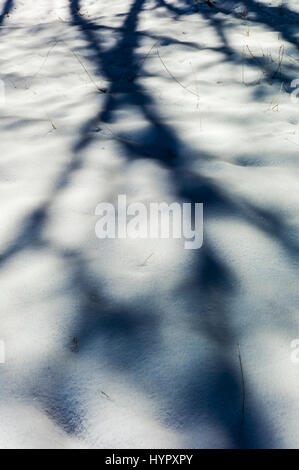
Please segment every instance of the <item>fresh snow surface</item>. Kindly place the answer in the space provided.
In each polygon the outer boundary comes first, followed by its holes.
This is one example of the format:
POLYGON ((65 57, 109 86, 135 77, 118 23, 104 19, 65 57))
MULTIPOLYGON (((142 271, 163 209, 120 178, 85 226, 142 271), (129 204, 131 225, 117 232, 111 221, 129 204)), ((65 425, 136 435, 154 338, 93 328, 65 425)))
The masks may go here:
POLYGON ((292 362, 290 342, 299 336, 298 270, 299 228, 299 103, 291 100, 291 81, 299 78, 298 28, 299 1, 217 1, 215 6, 184 0, 0 0, 0 64, 6 99, 0 106, 0 193, 1 215, 0 238, 0 338, 6 346, 6 362, 0 365, 0 447, 5 448, 282 448, 299 446, 299 365, 292 362), (126 194, 129 201, 204 202, 204 244, 200 250, 184 250, 183 240, 97 240, 95 208, 100 201, 115 202, 118 194, 126 194), (238 349, 239 343, 245 383, 243 390, 238 349), (241 410, 245 390, 245 409, 241 410))

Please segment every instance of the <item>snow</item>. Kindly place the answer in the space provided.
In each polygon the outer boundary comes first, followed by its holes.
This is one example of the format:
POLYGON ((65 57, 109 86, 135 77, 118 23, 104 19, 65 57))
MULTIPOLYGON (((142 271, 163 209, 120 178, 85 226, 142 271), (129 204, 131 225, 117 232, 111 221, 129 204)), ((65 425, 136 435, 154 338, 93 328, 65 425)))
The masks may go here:
POLYGON ((249 0, 241 2, 217 1, 214 7, 186 0, 72 0, 7 0, 0 2, 0 44, 1 78, 5 85, 5 103, 0 104, 0 203, 2 222, 0 226, 0 340, 5 342, 6 362, 0 365, 0 448, 296 448, 299 444, 299 367, 291 362, 291 341, 299 336, 298 297, 299 195, 298 188, 299 104, 291 100, 291 80, 299 79, 298 52, 298 2, 249 0), (126 194, 129 202, 171 201, 204 203, 204 244, 200 250, 184 250, 184 240, 98 240, 95 233, 97 203, 117 201, 118 194, 126 194), (245 413, 242 417, 242 387, 238 343, 240 347, 245 381, 245 413))

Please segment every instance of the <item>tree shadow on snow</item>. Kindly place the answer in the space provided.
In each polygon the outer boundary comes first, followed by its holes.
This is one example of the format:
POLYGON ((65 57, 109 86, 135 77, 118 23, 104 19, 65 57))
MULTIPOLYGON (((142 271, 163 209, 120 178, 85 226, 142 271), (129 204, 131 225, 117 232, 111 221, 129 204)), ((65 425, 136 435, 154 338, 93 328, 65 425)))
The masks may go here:
MULTIPOLYGON (((105 299, 105 286, 92 283, 87 260, 76 250, 67 252, 58 247, 50 246, 72 269, 72 282, 78 292, 81 320, 74 333, 80 339, 80 354, 84 354, 91 347, 99 362, 104 360, 113 369, 125 373, 144 394, 155 396, 162 408, 171 410, 168 416, 161 414, 166 423, 183 431, 190 429, 190 423, 198 424, 207 413, 212 422, 224 430, 233 448, 264 448, 274 443, 258 396, 251 400, 243 424, 241 407, 242 395, 241 377, 237 354, 238 333, 232 325, 230 306, 238 279, 232 267, 218 257, 212 240, 206 237, 202 248, 194 254, 196 267, 192 282, 185 291, 181 285, 181 295, 190 297, 191 314, 185 320, 198 335, 198 344, 206 339, 213 345, 215 353, 202 358, 197 344, 184 344, 184 354, 191 360, 171 367, 166 359, 163 377, 156 367, 156 353, 161 342, 161 312, 156 312, 145 302, 133 301, 131 307, 113 304, 105 299)), ((100 97, 98 111, 82 127, 73 149, 73 159, 58 179, 47 201, 24 220, 19 234, 0 258, 2 265, 22 250, 46 246, 43 231, 52 203, 68 185, 71 175, 84 166, 84 152, 97 137, 93 131, 95 125, 117 123, 118 112, 128 106, 135 106, 146 123, 146 129, 131 140, 120 133, 115 137, 119 150, 128 164, 140 158, 158 161, 169 173, 178 200, 194 203, 201 202, 205 205, 205 219, 209 220, 217 212, 223 217, 235 217, 271 236, 290 257, 298 255, 298 248, 289 236, 282 220, 274 214, 243 202, 236 201, 229 192, 211 179, 189 169, 186 160, 195 154, 197 159, 208 159, 212 156, 202 152, 198 153, 179 138, 174 127, 167 124, 159 114, 154 99, 140 82, 144 73, 138 48, 144 35, 160 40, 149 32, 138 32, 139 18, 147 0, 134 0, 118 31, 116 44, 110 48, 104 47, 103 35, 108 29, 81 14, 81 1, 71 0, 70 5, 73 26, 77 27, 85 40, 88 59, 95 65, 96 71, 109 85, 108 89, 99 89, 97 93, 100 97)), ((183 15, 198 14, 210 21, 221 40, 225 60, 237 62, 241 60, 230 47, 223 22, 217 15, 218 9, 204 5, 191 12, 188 2, 181 2, 183 7, 176 7, 164 0, 157 0, 157 7, 162 8, 179 18, 183 15)), ((49 407, 48 411, 67 432, 80 433, 83 408, 79 402, 77 411, 68 406, 63 383, 52 381, 53 392, 58 398, 57 408, 49 407)), ((255 13, 255 22, 278 29, 288 42, 297 46, 295 31, 277 22, 280 11, 273 7, 260 7, 256 1, 246 1, 247 9, 255 13)), ((0 21, 13 5, 7 0, 0 21)), ((41 397, 43 404, 47 409, 47 400, 41 397)), ((291 19, 296 23, 298 15, 294 14, 291 19)), ((256 67, 254 61, 249 60, 249 66, 256 67)), ((180 350, 180 343, 174 348, 180 350)))
MULTIPOLYGON (((97 317, 89 324, 88 306, 82 307, 82 326, 78 334, 84 347, 88 347, 91 337, 99 340, 99 358, 105 356, 113 367, 122 370, 135 370, 131 377, 146 392, 153 392, 163 404, 166 394, 172 405, 172 412, 169 422, 174 425, 180 424, 182 429, 187 428, 189 423, 199 421, 205 412, 210 413, 211 419, 225 429, 233 447, 263 448, 273 442, 257 397, 246 413, 246 425, 242 425, 240 403, 242 395, 240 369, 234 353, 238 339, 231 326, 229 304, 234 293, 235 275, 231 268, 217 257, 211 241, 206 238, 198 255, 197 272, 191 293, 197 301, 198 308, 188 320, 198 328, 199 341, 202 334, 214 342, 219 352, 212 360, 214 365, 211 371, 198 357, 198 364, 184 365, 184 374, 178 367, 172 389, 158 376, 148 373, 148 379, 138 368, 138 355, 144 355, 150 371, 153 351, 142 335, 152 321, 153 344, 159 337, 159 319, 145 308, 141 318, 136 311, 119 310, 105 312, 105 307, 99 307, 97 317), (110 347, 102 348, 101 335, 109 338, 110 347), (215 297, 219 300, 215 309, 215 297)), ((105 103, 99 107, 99 113, 83 126, 80 137, 74 147, 74 153, 82 153, 95 138, 92 129, 96 124, 117 123, 117 113, 127 105, 136 107, 147 123, 146 129, 131 141, 118 133, 116 139, 123 154, 129 162, 139 158, 158 160, 170 173, 178 198, 184 201, 204 203, 206 220, 216 212, 244 220, 273 237, 286 251, 290 257, 298 254, 298 248, 289 237, 282 221, 272 213, 260 210, 252 205, 240 204, 218 185, 211 180, 189 170, 185 165, 186 143, 181 142, 174 129, 166 124, 156 111, 153 97, 144 89, 139 79, 143 73, 140 57, 137 52, 142 37, 138 29, 139 16, 146 4, 145 0, 134 0, 120 28, 117 44, 108 50, 102 46, 101 29, 92 21, 80 14, 81 2, 73 0, 71 6, 73 25, 79 27, 84 38, 99 75, 109 83, 108 89, 98 93, 105 93, 105 103)), ((230 47, 222 24, 211 9, 204 7, 198 13, 210 20, 222 42, 221 50, 229 61, 241 61, 230 47)), ((158 4, 168 9, 177 16, 188 13, 188 4, 181 10, 162 0, 158 0, 158 4)), ((273 26, 266 10, 258 11, 258 22, 273 26)), ((284 37, 292 43, 296 42, 294 35, 286 30, 280 22, 279 30, 284 37)), ((247 2, 249 7, 257 11, 256 2, 247 2)), ((203 152, 197 158, 205 159, 211 157, 203 152)), ((79 288, 87 284, 80 279, 79 288)), ((256 66, 255 61, 249 60, 249 65, 256 66)), ((189 357, 197 353, 191 348, 189 357)), ((166 364, 165 374, 171 373, 166 364)), ((189 155, 194 154, 193 150, 189 147, 189 155)), ((277 15, 276 9, 270 12, 277 15)))

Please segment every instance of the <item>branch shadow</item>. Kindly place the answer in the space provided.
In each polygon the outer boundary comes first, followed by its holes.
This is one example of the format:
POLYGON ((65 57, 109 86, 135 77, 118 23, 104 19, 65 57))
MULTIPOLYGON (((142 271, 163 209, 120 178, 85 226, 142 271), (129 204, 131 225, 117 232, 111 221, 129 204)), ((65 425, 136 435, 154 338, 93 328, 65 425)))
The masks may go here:
POLYGON ((2 24, 3 23, 6 16, 9 15, 10 12, 14 5, 14 1, 12 0, 6 0, 1 13, 0 16, 0 24, 2 24))

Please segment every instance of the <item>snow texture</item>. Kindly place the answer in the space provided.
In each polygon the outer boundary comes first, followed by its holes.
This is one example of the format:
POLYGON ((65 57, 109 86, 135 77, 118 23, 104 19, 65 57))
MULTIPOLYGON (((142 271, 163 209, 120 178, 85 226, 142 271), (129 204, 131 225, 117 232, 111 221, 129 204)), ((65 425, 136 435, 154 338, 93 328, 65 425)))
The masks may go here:
POLYGON ((2 222, 0 228, 0 339, 5 342, 6 362, 0 365, 0 447, 5 448, 290 448, 299 446, 299 366, 291 362, 291 341, 299 336, 298 271, 299 230, 298 103, 291 99, 291 81, 299 78, 298 47, 299 2, 249 0, 241 2, 216 0, 213 7, 202 1, 172 0, 1 0, 0 5, 0 60, 6 100, 0 104, 0 201, 2 222), (204 202, 204 244, 200 250, 184 250, 183 240, 98 240, 95 235, 95 208, 100 201, 115 202, 118 194, 126 194, 129 201, 204 202), (245 384, 242 388, 238 343, 241 353, 245 384), (245 410, 241 410, 245 390, 245 410))

